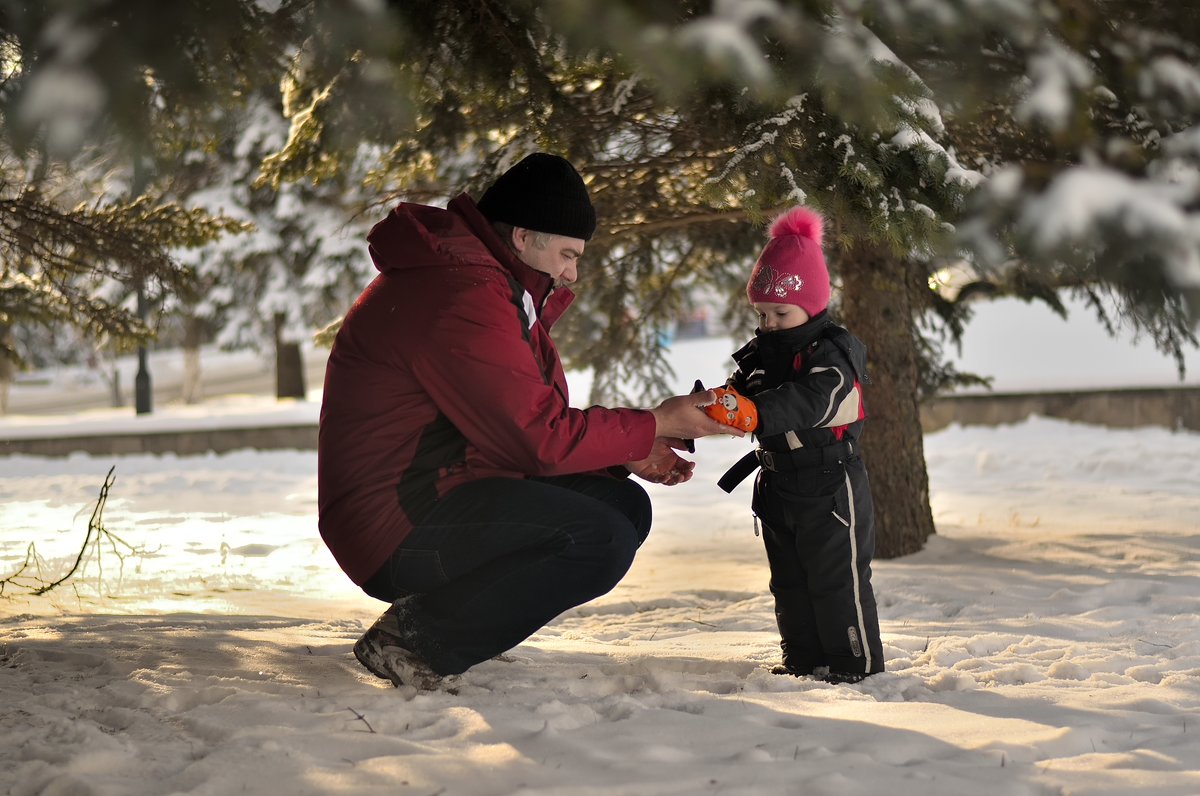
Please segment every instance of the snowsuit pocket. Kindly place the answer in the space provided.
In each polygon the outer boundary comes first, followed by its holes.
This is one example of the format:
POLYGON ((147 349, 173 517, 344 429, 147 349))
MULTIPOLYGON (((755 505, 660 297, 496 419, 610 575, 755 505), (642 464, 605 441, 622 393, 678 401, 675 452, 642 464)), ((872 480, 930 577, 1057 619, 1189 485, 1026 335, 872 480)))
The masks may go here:
POLYGON ((806 528, 825 527, 832 521, 848 528, 850 512, 845 467, 839 464, 821 465, 785 472, 761 471, 756 482, 751 508, 768 526, 786 528, 795 533, 803 533, 806 528))

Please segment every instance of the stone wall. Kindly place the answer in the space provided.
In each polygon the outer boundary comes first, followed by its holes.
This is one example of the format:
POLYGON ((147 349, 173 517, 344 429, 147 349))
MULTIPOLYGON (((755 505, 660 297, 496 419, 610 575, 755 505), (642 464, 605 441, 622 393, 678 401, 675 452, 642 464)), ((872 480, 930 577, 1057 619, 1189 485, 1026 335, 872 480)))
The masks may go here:
POLYGON ((994 425, 1016 423, 1032 415, 1037 415, 1116 428, 1156 426, 1172 429, 1200 430, 1200 387, 1180 387, 1039 393, 985 394, 941 397, 928 402, 922 409, 922 425, 926 432, 936 431, 952 423, 964 425, 994 425))
POLYGON ((170 453, 182 456, 221 453, 242 449, 270 450, 277 449, 315 450, 317 443, 317 426, 312 424, 305 425, 168 431, 139 434, 125 433, 109 435, 51 437, 0 440, 0 455, 22 454, 52 457, 63 457, 76 453, 99 455, 160 454, 170 453))

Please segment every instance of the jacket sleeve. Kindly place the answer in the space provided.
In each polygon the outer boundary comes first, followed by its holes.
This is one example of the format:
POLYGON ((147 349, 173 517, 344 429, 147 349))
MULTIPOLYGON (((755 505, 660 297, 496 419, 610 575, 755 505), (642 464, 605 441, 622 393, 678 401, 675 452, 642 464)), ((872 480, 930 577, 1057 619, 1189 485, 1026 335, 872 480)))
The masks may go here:
POLYGON ((837 346, 827 341, 823 342, 806 357, 803 373, 796 380, 786 381, 778 387, 757 393, 753 397, 759 412, 759 426, 756 433, 760 438, 796 429, 829 428, 851 423, 860 418, 861 389, 851 362, 837 346))
POLYGON ((534 351, 544 330, 525 326, 529 320, 500 285, 485 280, 479 285, 465 287, 451 305, 440 309, 410 361, 413 373, 439 410, 457 427, 486 464, 530 475, 556 475, 600 470, 649 456, 655 433, 655 422, 649 411, 595 407, 584 410, 570 407, 567 392, 555 384, 552 374, 558 367, 557 355, 548 339, 544 339, 551 373, 544 374, 534 351))

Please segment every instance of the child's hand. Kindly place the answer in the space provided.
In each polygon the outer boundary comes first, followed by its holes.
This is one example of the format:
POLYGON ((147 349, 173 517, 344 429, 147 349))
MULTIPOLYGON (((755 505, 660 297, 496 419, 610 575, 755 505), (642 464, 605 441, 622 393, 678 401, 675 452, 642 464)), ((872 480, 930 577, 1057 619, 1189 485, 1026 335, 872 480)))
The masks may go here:
POLYGON ((741 395, 732 387, 713 388, 717 398, 715 403, 705 407, 705 411, 714 419, 724 424, 746 432, 753 432, 758 426, 758 415, 756 405, 748 398, 741 395))

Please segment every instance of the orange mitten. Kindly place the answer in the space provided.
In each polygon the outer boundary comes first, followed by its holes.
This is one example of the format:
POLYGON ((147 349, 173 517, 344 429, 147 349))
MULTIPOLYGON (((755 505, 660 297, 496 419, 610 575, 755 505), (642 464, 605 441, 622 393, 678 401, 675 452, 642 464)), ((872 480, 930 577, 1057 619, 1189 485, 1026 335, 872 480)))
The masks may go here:
POLYGON ((731 387, 713 388, 717 398, 715 403, 704 408, 708 415, 720 422, 746 432, 753 432, 758 426, 758 415, 756 405, 748 398, 741 395, 731 387))

